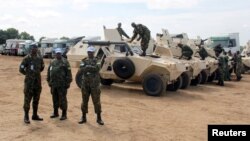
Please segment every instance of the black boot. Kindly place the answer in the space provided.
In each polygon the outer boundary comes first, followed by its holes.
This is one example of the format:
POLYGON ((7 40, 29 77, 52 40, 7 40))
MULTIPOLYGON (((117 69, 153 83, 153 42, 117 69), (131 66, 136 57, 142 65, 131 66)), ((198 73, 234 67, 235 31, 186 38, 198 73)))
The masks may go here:
POLYGON ((67 118, 67 110, 62 110, 62 115, 60 119, 61 120, 66 120, 67 118))
POLYGON ((146 56, 146 52, 144 50, 142 54, 139 55, 142 56, 146 56))
POLYGON ((51 114, 50 118, 54 118, 59 117, 58 109, 56 109, 58 108, 54 109, 54 111, 52 115, 51 114))
POLYGON ((224 82, 221 82, 220 86, 224 86, 224 82))
POLYGON ((84 113, 81 118, 81 120, 77 123, 82 124, 87 122, 86 116, 86 113, 84 113))
POLYGON ((38 107, 36 107, 34 108, 33 106, 33 111, 32 120, 41 121, 43 121, 43 118, 40 118, 37 113, 38 107))
POLYGON ((30 124, 29 116, 29 112, 27 111, 25 111, 24 119, 24 123, 29 124, 30 124))
POLYGON ((104 125, 104 122, 102 121, 101 114, 99 112, 97 115, 97 123, 100 125, 104 125))

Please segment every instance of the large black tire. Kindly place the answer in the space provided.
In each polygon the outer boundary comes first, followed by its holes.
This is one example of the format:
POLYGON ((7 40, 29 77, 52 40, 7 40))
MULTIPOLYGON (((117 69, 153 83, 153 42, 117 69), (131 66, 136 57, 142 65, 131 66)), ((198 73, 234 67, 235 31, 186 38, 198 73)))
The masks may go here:
POLYGON ((180 88, 181 88, 183 81, 182 76, 179 76, 175 82, 173 83, 168 85, 166 89, 166 90, 171 91, 176 91, 180 88))
POLYGON ((205 84, 207 82, 208 78, 208 74, 206 70, 202 70, 201 72, 202 78, 200 84, 205 84))
POLYGON ((101 84, 107 86, 113 85, 111 84, 114 82, 113 79, 106 79, 100 78, 101 80, 101 84))
POLYGON ((213 82, 216 78, 216 73, 214 71, 208 78, 207 82, 213 82))
POLYGON ((83 71, 78 71, 75 77, 75 81, 78 87, 81 88, 82 83, 83 71))
POLYGON ((152 96, 160 96, 164 91, 165 93, 166 87, 166 83, 165 81, 160 75, 156 74, 149 74, 145 76, 142 83, 143 90, 147 95, 152 96))
POLYGON ((127 79, 133 76, 135 72, 135 67, 132 61, 128 59, 124 58, 122 59, 117 59, 113 64, 113 69, 116 75, 121 78, 123 79, 127 79))
POLYGON ((182 75, 182 84, 181 89, 185 89, 189 87, 191 82, 191 80, 189 74, 187 72, 183 72, 185 73, 182 73, 181 77, 182 75))
POLYGON ((196 78, 192 80, 191 81, 191 85, 196 86, 199 84, 200 84, 202 77, 202 75, 200 73, 197 77, 196 75, 196 78))

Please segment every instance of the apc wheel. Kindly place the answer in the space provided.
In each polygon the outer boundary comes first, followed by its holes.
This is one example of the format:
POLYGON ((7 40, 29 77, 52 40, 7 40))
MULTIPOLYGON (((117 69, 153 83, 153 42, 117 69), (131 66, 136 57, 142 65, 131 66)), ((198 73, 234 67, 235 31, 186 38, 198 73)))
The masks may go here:
POLYGON ((182 76, 179 76, 175 82, 171 84, 168 85, 167 88, 168 91, 177 91, 182 85, 183 81, 182 76))
POLYGON ((200 84, 205 84, 207 82, 208 78, 208 73, 204 70, 200 72, 202 73, 201 74, 202 78, 200 84))
POLYGON ((78 87, 81 88, 82 83, 83 71, 78 71, 75 77, 75 81, 78 87))
POLYGON ((124 58, 122 59, 117 59, 113 64, 113 69, 116 75, 119 77, 123 79, 127 79, 134 75, 135 71, 135 67, 132 61, 128 59, 124 58))
POLYGON ((152 96, 160 96, 164 91, 165 93, 166 87, 166 81, 163 79, 161 78, 163 77, 157 74, 149 74, 145 76, 142 83, 143 90, 147 95, 152 96))
POLYGON ((182 73, 181 77, 182 75, 182 84, 181 89, 185 89, 190 86, 191 81, 190 78, 189 74, 187 72, 183 72, 185 73, 182 73))
POLYGON ((112 85, 113 81, 112 79, 105 79, 101 78, 101 84, 107 86, 108 86, 112 85))
POLYGON ((202 75, 200 73, 197 77, 196 75, 196 78, 192 80, 191 81, 191 85, 196 86, 199 84, 200 84, 202 77, 202 75))

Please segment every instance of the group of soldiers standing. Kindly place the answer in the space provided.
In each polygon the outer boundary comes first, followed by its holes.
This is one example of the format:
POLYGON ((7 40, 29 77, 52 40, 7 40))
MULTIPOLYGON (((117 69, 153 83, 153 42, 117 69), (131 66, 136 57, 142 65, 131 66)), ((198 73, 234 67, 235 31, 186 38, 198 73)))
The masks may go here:
MULTIPOLYGON (((137 41, 140 41, 141 39, 141 44, 142 54, 139 55, 144 56, 146 56, 146 51, 148 47, 151 36, 151 33, 149 29, 144 25, 140 24, 135 24, 134 22, 130 25, 134 28, 133 35, 129 42, 133 42, 134 38, 135 40, 138 35, 139 35, 139 38, 137 38, 137 41)), ((122 36, 124 36, 129 39, 130 38, 125 32, 122 28, 121 25, 121 23, 118 23, 117 31, 118 31, 121 37, 122 40, 122 36)))
POLYGON ((242 76, 241 77, 242 69, 242 61, 241 56, 239 51, 237 51, 233 56, 230 50, 228 53, 223 50, 221 46, 222 45, 217 45, 214 49, 216 57, 218 58, 218 68, 217 72, 218 76, 218 81, 217 85, 224 86, 224 81, 231 81, 231 74, 229 66, 229 61, 232 61, 232 69, 233 71, 236 75, 236 80, 239 81, 241 80, 242 76))
MULTIPOLYGON (((30 123, 29 116, 30 104, 33 98, 32 106, 33 110, 32 120, 41 121, 44 119, 38 116, 38 108, 40 96, 42 90, 41 79, 41 72, 43 71, 45 66, 43 60, 37 53, 37 45, 33 44, 35 45, 31 45, 31 50, 30 54, 25 57, 22 61, 19 68, 20 73, 25 74, 24 87, 24 103, 23 107, 24 111, 24 123, 28 124, 30 123)), ((56 55, 54 59, 50 62, 47 73, 47 81, 51 91, 52 96, 53 108, 54 110, 50 118, 55 118, 59 117, 59 107, 62 111, 62 114, 60 120, 67 120, 67 111, 68 107, 67 96, 67 91, 70 87, 72 81, 72 77, 71 68, 68 60, 62 57, 62 51, 59 47, 55 51, 56 55)), ((100 67, 97 61, 94 57, 95 48, 91 46, 87 48, 88 58, 83 59, 79 70, 83 72, 82 81, 82 85, 81 89, 82 95, 82 103, 81 107, 82 113, 82 117, 78 124, 82 124, 87 122, 86 117, 87 112, 88 114, 88 106, 89 96, 91 95, 93 103, 95 108, 95 112, 97 115, 97 123, 100 125, 104 125, 101 116, 101 107, 100 96, 101 92, 99 87, 100 83, 99 71, 100 67)))
MULTIPOLYGON (((199 49, 197 52, 198 53, 199 53, 201 60, 205 60, 205 58, 209 56, 215 58, 217 61, 218 59, 218 68, 217 73, 216 71, 218 81, 217 85, 224 86, 224 81, 231 81, 231 75, 229 63, 230 62, 232 61, 232 70, 236 75, 236 80, 239 81, 241 80, 242 66, 242 61, 241 56, 239 51, 238 51, 234 54, 231 53, 231 49, 228 53, 225 51, 224 51, 220 44, 214 47, 214 50, 216 57, 213 56, 209 54, 206 50, 203 45, 205 40, 202 40, 200 45, 198 45, 199 49)), ((192 59, 193 51, 188 45, 185 45, 180 43, 177 45, 180 49, 181 47, 181 55, 179 59, 183 59, 181 58, 188 60, 192 59)))

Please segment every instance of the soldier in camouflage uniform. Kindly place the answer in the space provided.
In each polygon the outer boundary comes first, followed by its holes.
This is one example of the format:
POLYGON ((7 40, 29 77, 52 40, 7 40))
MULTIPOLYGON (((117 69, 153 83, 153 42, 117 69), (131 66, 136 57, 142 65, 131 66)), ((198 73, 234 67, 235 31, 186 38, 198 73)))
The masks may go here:
POLYGON ((189 46, 181 44, 180 42, 178 45, 179 48, 180 46, 182 54, 179 59, 183 58, 183 57, 187 59, 188 60, 192 59, 193 51, 189 46))
POLYGON ((242 65, 242 59, 239 51, 238 50, 234 56, 233 61, 234 59, 234 66, 235 72, 237 79, 237 81, 240 81, 242 77, 241 78, 242 69, 241 71, 242 65))
POLYGON ((150 30, 145 26, 141 24, 137 24, 133 23, 131 24, 134 29, 133 33, 134 33, 130 41, 131 43, 137 36, 138 35, 139 35, 139 39, 138 37, 137 41, 141 40, 141 48, 143 52, 141 55, 142 56, 146 56, 146 51, 148 47, 151 36, 150 34, 150 30))
POLYGON ((227 52, 224 51, 223 53, 224 55, 225 66, 224 73, 224 80, 227 81, 231 81, 229 70, 229 64, 228 66, 229 60, 229 55, 228 57, 227 52))
POLYGON ((221 53, 222 51, 215 50, 215 54, 218 59, 218 70, 217 68, 218 81, 217 85, 224 86, 224 74, 225 64, 224 55, 221 53))
POLYGON ((130 38, 125 32, 122 28, 121 26, 123 25, 120 23, 118 23, 117 31, 118 31, 121 37, 122 40, 122 36, 124 36, 129 39, 130 38))
POLYGON ((60 120, 64 120, 67 119, 67 104, 67 90, 70 86, 70 84, 72 81, 72 75, 70 65, 68 61, 64 58, 62 56, 62 50, 59 48, 58 47, 55 51, 56 55, 56 58, 52 60, 48 68, 47 76, 47 80, 50 87, 51 87, 51 91, 53 103, 54 112, 53 113, 50 117, 50 118, 54 118, 59 117, 58 108, 59 108, 59 106, 62 111, 62 115, 60 119, 60 120))
POLYGON ((33 113, 32 120, 42 121, 43 119, 39 117, 37 113, 38 109, 39 101, 42 88, 41 83, 41 77, 40 73, 43 71, 44 67, 44 63, 42 58, 37 55, 37 45, 34 44, 30 46, 31 50, 29 55, 25 56, 21 63, 19 68, 19 72, 25 75, 24 86, 24 104, 23 106, 25 114, 24 117, 24 122, 27 124, 31 123, 30 122, 29 117, 30 103, 33 97, 33 104, 32 102, 33 109, 33 113))
POLYGON ((82 102, 81 107, 82 113, 82 117, 78 124, 81 124, 86 123, 87 119, 86 120, 86 115, 88 112, 88 103, 90 95, 91 95, 94 106, 95 112, 97 115, 97 123, 100 125, 104 125, 104 123, 102 120, 101 115, 102 109, 101 111, 100 93, 101 95, 100 86, 100 77, 99 75, 100 65, 97 60, 94 56, 95 48, 92 46, 91 46, 87 48, 88 56, 88 58, 83 59, 80 66, 80 71, 84 72, 83 73, 82 80, 81 93, 82 91, 82 102))
POLYGON ((205 47, 201 45, 197 46, 199 47, 199 50, 197 51, 199 54, 201 58, 201 60, 205 60, 205 58, 209 56, 209 55, 205 48, 203 48, 205 47))

